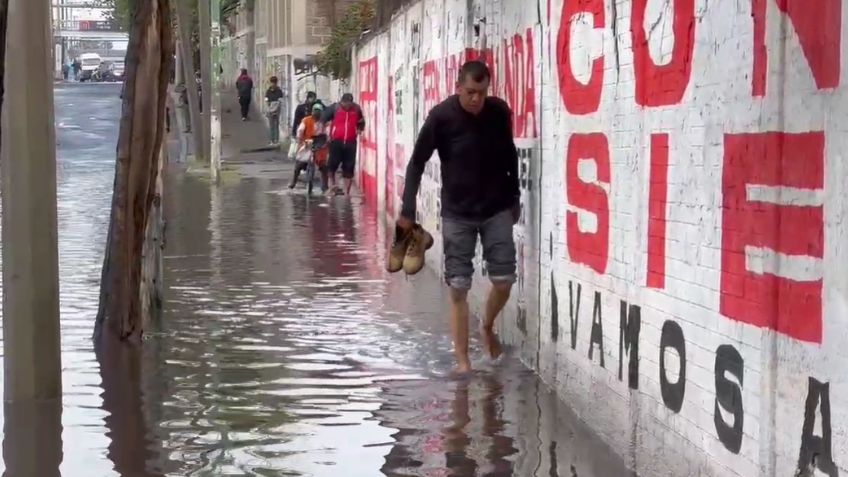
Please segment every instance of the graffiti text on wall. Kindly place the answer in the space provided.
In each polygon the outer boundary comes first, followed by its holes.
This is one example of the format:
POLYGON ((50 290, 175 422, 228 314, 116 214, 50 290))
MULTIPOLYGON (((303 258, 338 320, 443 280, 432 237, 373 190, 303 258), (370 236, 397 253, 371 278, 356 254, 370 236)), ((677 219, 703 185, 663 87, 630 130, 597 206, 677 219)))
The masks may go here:
POLYGON ((442 58, 426 61, 423 66, 423 83, 425 110, 429 111, 433 107, 453 93, 459 70, 463 62, 468 60, 479 59, 487 63, 492 72, 491 91, 508 102, 513 112, 513 129, 515 138, 536 138, 538 133, 537 122, 534 40, 532 28, 528 28, 523 36, 518 34, 505 38, 494 48, 481 51, 469 48, 464 51, 442 58))
MULTIPOLYGON (((641 306, 621 300, 617 310, 605 309, 602 291, 589 291, 580 282, 568 281, 566 290, 559 290, 552 274, 550 285, 551 316, 560 316, 559 307, 566 308, 569 322, 565 331, 570 335, 569 345, 572 350, 583 349, 587 359, 606 369, 604 346, 605 337, 619 335, 617 376, 619 381, 626 382, 629 388, 636 390, 640 388, 640 358, 649 352, 658 354, 659 369, 658 377, 663 404, 677 414, 684 408, 687 388, 687 368, 694 360, 689 354, 683 328, 673 320, 667 320, 662 324, 659 349, 646 350, 641 339, 643 310, 641 306), (620 325, 617 333, 604 333, 604 313, 618 313, 620 325), (577 338, 582 326, 591 326, 587 342, 580 344, 577 338), (677 366, 667 365, 667 356, 676 355, 677 366)), ((739 454, 744 440, 744 405, 743 396, 745 369, 743 357, 732 344, 721 344, 715 349, 713 361, 714 365, 715 395, 713 418, 716 435, 725 448, 735 454, 739 454)), ((798 469, 816 468, 826 475, 837 477, 838 471, 833 459, 829 384, 809 376, 805 405, 797 407, 804 410, 804 425, 799 431, 801 435, 799 452, 798 469)), ((551 340, 557 343, 560 333, 560 320, 551 320, 551 340)), ((695 352, 701 353, 705 350, 696 347, 695 352)))
MULTIPOLYGON (((814 131, 797 134, 770 131, 750 134, 726 133, 721 192, 723 199, 720 300, 720 313, 729 319, 773 330, 800 341, 820 343, 822 339, 822 262, 824 248, 823 223, 824 169, 824 132, 814 131), (809 198, 788 204, 775 190, 790 189, 809 198)), ((567 142, 565 189, 569 210, 566 215, 567 250, 570 260, 603 275, 608 270, 610 242, 610 195, 617 185, 610 173, 611 142, 604 132, 571 134, 567 142), (592 218, 594 231, 583 230, 578 218, 592 218), (583 170, 592 170, 591 178, 579 172, 583 170)), ((675 0, 673 14, 674 45, 670 62, 659 66, 650 56, 644 22, 647 0, 633 0, 631 29, 635 78, 635 103, 642 108, 681 105, 691 79, 696 24, 693 0, 675 0)), ((582 13, 592 16, 595 28, 605 28, 604 1, 587 0, 579 2, 564 2, 557 45, 560 96, 566 111, 574 115, 596 114, 600 109, 602 88, 608 84, 603 56, 594 60, 588 82, 577 81, 569 58, 574 48, 570 24, 582 13)), ((777 0, 781 10, 787 13, 796 27, 805 57, 819 88, 838 85, 839 53, 841 25, 840 6, 830 1, 830 9, 803 9, 793 0, 777 0), (823 15, 834 17, 822 22, 823 29, 816 26, 823 15)), ((666 212, 676 204, 667 203, 669 151, 675 135, 656 133, 651 134, 647 267, 647 287, 665 288, 666 212)), ((765 94, 765 79, 755 77, 753 96, 765 94)), ((762 68, 764 57, 755 61, 754 69, 762 68)))
POLYGON ((359 63, 358 79, 359 89, 359 99, 363 114, 366 120, 366 126, 360 138, 360 178, 363 194, 367 198, 376 199, 377 185, 376 175, 377 171, 377 130, 379 119, 377 114, 378 108, 378 60, 376 56, 359 63))

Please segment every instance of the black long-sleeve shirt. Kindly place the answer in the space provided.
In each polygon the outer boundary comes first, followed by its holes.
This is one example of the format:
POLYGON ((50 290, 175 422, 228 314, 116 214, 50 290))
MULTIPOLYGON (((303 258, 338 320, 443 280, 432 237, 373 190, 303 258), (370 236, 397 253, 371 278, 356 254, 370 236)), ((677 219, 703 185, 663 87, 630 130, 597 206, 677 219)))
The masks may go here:
POLYGON ((311 109, 311 105, 306 103, 302 103, 296 107, 293 120, 292 129, 292 137, 296 137, 298 128, 302 120, 310 113, 311 109))
POLYGON ((441 164, 442 196, 442 216, 457 219, 484 220, 512 207, 517 203, 520 195, 518 172, 518 156, 513 137, 511 112, 506 102, 494 97, 487 98, 482 111, 475 116, 462 109, 458 96, 454 95, 433 108, 421 129, 407 168, 401 216, 414 220, 416 213, 416 198, 425 166, 434 151, 438 151, 441 164))

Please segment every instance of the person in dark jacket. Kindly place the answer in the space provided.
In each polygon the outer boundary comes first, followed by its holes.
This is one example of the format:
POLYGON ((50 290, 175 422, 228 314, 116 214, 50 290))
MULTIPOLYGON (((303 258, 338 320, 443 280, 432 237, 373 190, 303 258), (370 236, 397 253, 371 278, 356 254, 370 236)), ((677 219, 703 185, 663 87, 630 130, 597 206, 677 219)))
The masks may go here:
POLYGON ((461 66, 455 94, 433 108, 422 127, 407 168, 401 215, 397 222, 395 244, 392 248, 391 256, 422 259, 428 240, 424 240, 425 231, 416 225, 416 198, 425 166, 434 151, 438 151, 441 165, 441 206, 446 280, 450 288, 452 325, 457 371, 464 373, 471 369, 468 353, 468 328, 469 312, 467 297, 474 271, 473 261, 479 236, 481 240, 489 278, 493 286, 489 294, 481 331, 488 352, 493 359, 501 355, 501 348, 494 330, 495 319, 505 306, 516 278, 516 251, 513 239, 513 227, 520 215, 520 193, 518 173, 518 156, 512 132, 512 113, 505 101, 494 97, 487 97, 491 74, 487 66, 480 61, 470 61, 461 66))
POLYGON ((292 137, 296 137, 298 129, 302 120, 306 117, 311 114, 313 104, 315 104, 317 100, 317 94, 312 91, 307 92, 307 93, 305 102, 296 107, 292 127, 292 137))
POLYGON ((276 146, 279 144, 280 134, 280 118, 282 106, 282 100, 284 95, 282 89, 278 86, 279 80, 275 75, 270 78, 270 85, 265 94, 267 110, 267 114, 269 121, 270 144, 276 146))
POLYGON ((253 88, 254 86, 252 78, 248 74, 247 69, 242 69, 241 74, 236 81, 236 85, 240 107, 241 107, 241 111, 242 121, 247 121, 250 109, 253 88))
POLYGON ((328 164, 329 180, 330 187, 328 193, 340 193, 336 186, 336 173, 340 167, 345 184, 344 194, 350 195, 355 170, 358 135, 365 129, 365 120, 360 106, 354 102, 352 94, 346 92, 342 97, 340 102, 332 105, 326 109, 322 118, 322 123, 329 125, 330 153, 328 164))

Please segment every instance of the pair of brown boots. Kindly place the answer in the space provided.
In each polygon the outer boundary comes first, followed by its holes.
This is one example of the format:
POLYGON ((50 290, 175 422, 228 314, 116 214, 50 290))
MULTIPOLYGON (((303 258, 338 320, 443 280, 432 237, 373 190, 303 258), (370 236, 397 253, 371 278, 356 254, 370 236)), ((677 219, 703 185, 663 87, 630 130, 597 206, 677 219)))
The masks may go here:
POLYGON ((416 223, 411 229, 406 230, 396 225, 395 238, 390 250, 386 268, 391 273, 395 273, 402 270, 408 275, 412 275, 416 274, 424 267, 425 261, 425 252, 433 246, 434 242, 432 235, 416 223))

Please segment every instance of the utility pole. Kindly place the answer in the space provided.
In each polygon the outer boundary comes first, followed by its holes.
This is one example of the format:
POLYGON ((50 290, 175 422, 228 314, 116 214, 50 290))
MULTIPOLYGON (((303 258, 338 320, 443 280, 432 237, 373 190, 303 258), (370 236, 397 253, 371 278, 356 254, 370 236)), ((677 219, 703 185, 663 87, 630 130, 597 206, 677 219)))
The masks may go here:
POLYGON ((2 218, 4 387, 6 403, 30 400, 52 400, 61 398, 61 381, 56 182, 55 137, 53 110, 53 45, 51 29, 51 3, 47 0, 8 0, 8 22, 5 44, 27 46, 7 48, 5 61, 6 71, 15 74, 5 74, 5 97, 2 114, 2 218))
POLYGON ((236 65, 237 69, 241 67, 247 68, 253 77, 257 78, 256 62, 255 55, 256 36, 255 27, 255 0, 242 0, 242 6, 245 17, 246 15, 247 32, 245 41, 246 43, 245 65, 236 65))
POLYGON ((211 26, 210 30, 211 50, 211 71, 212 83, 214 90, 211 96, 210 149, 210 156, 212 176, 213 181, 217 182, 219 177, 222 148, 221 123, 221 52, 221 0, 211 0, 211 26))
POLYGON ((198 0, 199 44, 200 53, 202 94, 203 152, 204 160, 209 161, 210 169, 213 181, 217 180, 217 171, 212 160, 211 149, 211 128, 213 88, 218 87, 212 83, 211 30, 211 0, 198 0))

